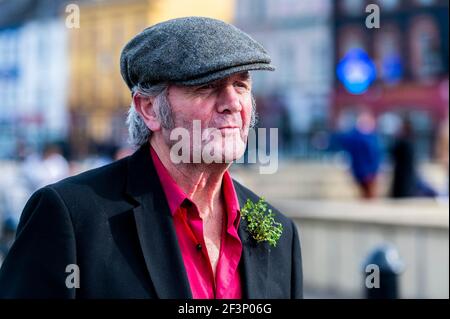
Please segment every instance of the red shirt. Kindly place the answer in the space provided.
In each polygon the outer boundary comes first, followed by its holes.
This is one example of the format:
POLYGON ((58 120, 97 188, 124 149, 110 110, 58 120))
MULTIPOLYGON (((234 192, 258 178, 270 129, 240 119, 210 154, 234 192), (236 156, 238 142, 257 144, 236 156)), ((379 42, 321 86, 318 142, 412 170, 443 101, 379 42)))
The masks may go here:
POLYGON ((173 179, 158 157, 155 151, 151 147, 151 155, 172 215, 180 249, 190 285, 193 299, 242 299, 242 291, 240 273, 238 268, 242 252, 242 244, 237 232, 240 219, 239 204, 232 180, 228 172, 223 175, 222 190, 226 208, 226 215, 223 219, 224 223, 222 228, 221 243, 215 279, 203 235, 203 222, 199 215, 199 211, 195 203, 191 201, 173 179))

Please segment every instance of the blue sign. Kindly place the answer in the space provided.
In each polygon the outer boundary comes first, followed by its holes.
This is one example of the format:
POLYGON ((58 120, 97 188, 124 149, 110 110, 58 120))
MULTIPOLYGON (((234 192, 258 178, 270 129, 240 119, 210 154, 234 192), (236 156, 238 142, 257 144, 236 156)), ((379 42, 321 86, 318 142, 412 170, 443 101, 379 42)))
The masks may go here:
POLYGON ((337 67, 337 77, 348 91, 353 94, 362 94, 367 91, 371 84, 376 78, 376 67, 374 63, 365 51, 359 48, 357 48, 349 51, 339 63, 337 67))
POLYGON ((392 84, 396 83, 402 79, 403 73, 403 66, 401 58, 399 55, 391 54, 385 57, 382 64, 382 76, 384 80, 388 83, 392 84))
POLYGON ((2 69, 0 65, 0 79, 11 80, 17 80, 17 79, 19 75, 19 71, 17 66, 3 69, 2 69))

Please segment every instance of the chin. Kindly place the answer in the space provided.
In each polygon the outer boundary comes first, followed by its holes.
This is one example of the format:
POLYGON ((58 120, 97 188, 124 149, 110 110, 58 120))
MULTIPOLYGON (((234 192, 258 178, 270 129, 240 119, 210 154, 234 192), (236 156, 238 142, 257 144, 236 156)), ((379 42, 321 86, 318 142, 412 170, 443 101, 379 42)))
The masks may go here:
POLYGON ((203 145, 202 150, 202 161, 205 163, 230 163, 244 155, 246 144, 239 138, 231 138, 220 141, 209 143, 207 145, 203 145))
POLYGON ((245 150, 246 146, 244 142, 240 140, 236 143, 226 144, 222 153, 223 153, 224 162, 226 163, 230 163, 238 159, 244 155, 245 150))

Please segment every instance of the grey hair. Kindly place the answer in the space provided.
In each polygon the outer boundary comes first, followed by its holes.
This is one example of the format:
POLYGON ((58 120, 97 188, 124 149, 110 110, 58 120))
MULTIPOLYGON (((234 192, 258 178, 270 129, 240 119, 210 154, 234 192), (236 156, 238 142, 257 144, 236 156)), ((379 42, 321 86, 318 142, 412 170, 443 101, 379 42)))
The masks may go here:
POLYGON ((167 94, 168 84, 162 83, 163 84, 149 85, 137 85, 132 88, 132 96, 133 98, 129 109, 127 115, 126 123, 128 127, 129 136, 128 140, 130 144, 138 147, 146 143, 151 135, 151 131, 147 126, 141 116, 136 110, 134 102, 134 97, 139 94, 144 97, 151 98, 155 98, 154 102, 156 114, 161 123, 162 127, 169 129, 173 128, 174 125, 170 105, 168 101, 167 94))
MULTIPOLYGON (((141 116, 136 110, 134 102, 134 96, 139 95, 149 98, 155 98, 154 102, 156 114, 163 128, 170 129, 174 128, 174 122, 172 114, 172 110, 168 101, 167 92, 169 86, 166 82, 161 84, 151 85, 137 85, 132 88, 132 99, 130 107, 127 114, 126 124, 128 125, 128 129, 129 135, 128 142, 134 146, 138 147, 146 143, 151 135, 151 131, 147 126, 141 116)), ((254 128, 258 121, 258 115, 256 111, 256 102, 252 94, 252 110, 249 128, 254 128)))
POLYGON ((251 120, 250 118, 249 128, 251 129, 255 128, 259 121, 259 116, 256 110, 256 101, 252 93, 251 97, 252 103, 251 120))

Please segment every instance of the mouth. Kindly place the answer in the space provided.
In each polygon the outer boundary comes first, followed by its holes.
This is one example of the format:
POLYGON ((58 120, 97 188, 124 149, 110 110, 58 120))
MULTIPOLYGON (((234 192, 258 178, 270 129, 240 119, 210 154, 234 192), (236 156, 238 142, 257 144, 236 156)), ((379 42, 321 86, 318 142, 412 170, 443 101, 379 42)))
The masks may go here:
POLYGON ((221 127, 217 129, 223 134, 227 134, 238 133, 240 130, 240 128, 236 126, 228 126, 224 127, 221 127))
POLYGON ((238 126, 224 126, 217 128, 220 130, 227 130, 240 129, 240 127, 238 126))

